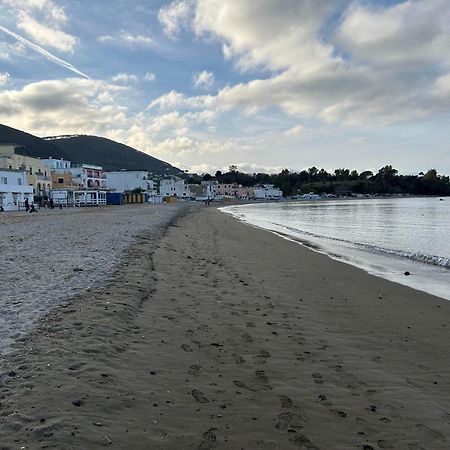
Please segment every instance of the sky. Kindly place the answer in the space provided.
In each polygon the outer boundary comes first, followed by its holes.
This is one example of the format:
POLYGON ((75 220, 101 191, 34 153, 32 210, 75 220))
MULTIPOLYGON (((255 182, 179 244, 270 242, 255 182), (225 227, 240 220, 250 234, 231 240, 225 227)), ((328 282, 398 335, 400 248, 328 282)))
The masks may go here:
POLYGON ((344 168, 375 171, 389 163, 405 175, 436 168, 440 174, 450 173, 450 0, 172 0, 0 0, 0 123, 40 136, 71 134, 92 134, 117 140, 181 168, 198 173, 226 170, 232 164, 245 172, 299 170, 314 166, 330 170, 344 168))

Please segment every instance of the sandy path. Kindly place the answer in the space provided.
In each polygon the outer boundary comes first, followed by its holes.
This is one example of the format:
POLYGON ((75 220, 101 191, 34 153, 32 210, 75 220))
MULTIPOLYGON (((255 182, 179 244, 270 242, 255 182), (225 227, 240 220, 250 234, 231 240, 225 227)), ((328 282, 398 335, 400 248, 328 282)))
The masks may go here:
POLYGON ((112 275, 125 250, 141 232, 160 228, 176 214, 180 207, 172 205, 129 205, 116 207, 57 209, 53 210, 41 209, 37 214, 15 213, 0 214, 0 254, 1 258, 0 303, 0 355, 6 353, 14 342, 36 325, 37 321, 55 307, 103 282, 112 275))
POLYGON ((93 449, 107 447, 121 449, 213 449, 314 449, 331 450, 363 449, 436 450, 449 448, 450 426, 449 329, 450 303, 369 275, 263 231, 253 229, 211 208, 181 218, 161 239, 154 235, 144 238, 129 252, 127 264, 114 281, 94 293, 90 303, 84 298, 48 316, 41 329, 10 357, 2 381, 0 440, 3 449, 24 448, 93 449))

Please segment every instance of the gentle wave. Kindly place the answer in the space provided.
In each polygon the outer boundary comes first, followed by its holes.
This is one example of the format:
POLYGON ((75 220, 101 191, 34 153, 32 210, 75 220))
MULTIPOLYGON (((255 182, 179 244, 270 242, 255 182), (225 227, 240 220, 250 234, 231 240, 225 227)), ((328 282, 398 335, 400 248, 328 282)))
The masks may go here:
POLYGON ((409 252, 403 250, 391 249, 379 246, 348 240, 325 236, 301 230, 296 228, 273 222, 271 224, 295 233, 308 236, 322 240, 334 241, 337 242, 347 244, 361 248, 365 250, 380 254, 386 254, 398 257, 405 258, 419 262, 433 265, 445 268, 450 269, 450 258, 441 256, 431 255, 409 252))

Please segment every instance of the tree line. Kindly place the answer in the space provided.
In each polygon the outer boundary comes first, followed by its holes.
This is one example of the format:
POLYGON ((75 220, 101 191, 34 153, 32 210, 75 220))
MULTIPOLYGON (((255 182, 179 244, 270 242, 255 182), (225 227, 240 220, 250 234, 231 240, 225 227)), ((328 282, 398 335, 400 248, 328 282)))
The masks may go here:
POLYGON ((281 189, 285 196, 289 196, 313 192, 317 194, 326 193, 339 195, 362 194, 399 194, 422 195, 434 195, 441 196, 450 195, 450 181, 449 176, 439 175, 435 169, 430 169, 424 173, 422 172, 417 175, 399 175, 398 170, 389 165, 384 166, 376 174, 369 170, 360 172, 344 168, 337 169, 331 173, 325 170, 314 167, 298 172, 292 172, 286 169, 277 174, 257 173, 250 174, 239 171, 233 164, 225 174, 218 170, 214 176, 210 174, 198 175, 190 175, 188 182, 193 183, 215 179, 222 184, 239 184, 243 186, 252 186, 260 184, 272 184, 281 189))

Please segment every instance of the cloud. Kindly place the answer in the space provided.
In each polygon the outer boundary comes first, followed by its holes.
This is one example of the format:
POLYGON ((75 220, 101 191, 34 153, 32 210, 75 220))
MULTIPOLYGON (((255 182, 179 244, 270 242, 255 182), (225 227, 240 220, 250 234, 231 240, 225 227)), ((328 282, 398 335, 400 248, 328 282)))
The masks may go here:
POLYGON ((63 8, 59 6, 52 0, 3 0, 4 4, 12 10, 17 18, 17 27, 26 33, 26 35, 43 46, 50 47, 60 51, 73 53, 75 47, 77 43, 77 38, 63 31, 62 27, 67 23, 68 19, 63 8))
POLYGON ((29 84, 19 90, 4 90, 0 92, 0 122, 19 129, 23 129, 39 135, 54 135, 70 133, 104 133, 113 123, 118 127, 122 125, 129 126, 125 108, 111 102, 111 98, 120 92, 120 87, 99 81, 77 78, 70 78, 62 80, 41 81, 29 84))
POLYGON ((105 44, 111 44, 118 45, 124 47, 136 48, 140 47, 147 48, 156 48, 160 46, 151 36, 145 35, 134 35, 128 32, 122 30, 116 35, 103 35, 98 38, 98 41, 105 44))
POLYGON ((20 15, 20 19, 17 26, 41 45, 52 47, 60 51, 73 53, 74 48, 77 42, 75 37, 57 29, 56 29, 43 25, 27 14, 24 13, 20 15))
POLYGON ((284 133, 287 136, 295 137, 299 136, 303 134, 305 130, 305 127, 302 125, 298 125, 296 126, 291 128, 284 133))
POLYGON ((133 74, 121 73, 119 73, 114 76, 110 79, 115 83, 124 84, 133 84, 137 82, 138 80, 137 76, 133 74))
POLYGON ((48 60, 77 74, 85 78, 89 78, 88 76, 80 71, 75 67, 71 64, 57 57, 38 45, 15 33, 0 25, 0 30, 17 40, 21 44, 30 49, 36 52, 48 60))
POLYGON ((184 0, 182 1, 175 1, 161 8, 158 13, 158 19, 162 26, 164 33, 172 39, 176 39, 182 28, 187 26, 191 15, 191 2, 184 0))
POLYGON ((9 73, 5 72, 0 72, 0 86, 2 86, 6 84, 7 83, 10 76, 9 73))
POLYGON ((150 81, 152 82, 156 80, 156 76, 155 74, 151 72, 147 72, 144 77, 145 82, 146 81, 150 81))
MULTIPOLYGON (((254 72, 260 70, 269 71, 269 76, 226 87, 210 100, 221 110, 238 108, 249 114, 254 114, 266 108, 277 107, 293 117, 319 118, 326 122, 337 122, 350 125, 385 126, 400 122, 411 121, 450 111, 450 101, 444 78, 450 69, 450 58, 447 49, 450 43, 450 4, 445 0, 409 1, 385 7, 331 0, 308 1, 286 0, 282 8, 270 1, 236 3, 231 0, 197 0, 194 23, 196 34, 221 41, 225 58, 231 60, 240 71, 254 72), (330 22, 333 17, 341 17, 340 21, 330 22), (438 90, 443 94, 440 99, 435 95, 438 90), (325 38, 323 30, 329 30, 325 38)), ((184 104, 199 98, 183 99, 184 104)))
POLYGON ((193 75, 192 80, 192 82, 195 88, 202 88, 202 87, 207 89, 212 87, 214 83, 214 74, 205 70, 201 71, 203 72, 199 72, 193 75))

